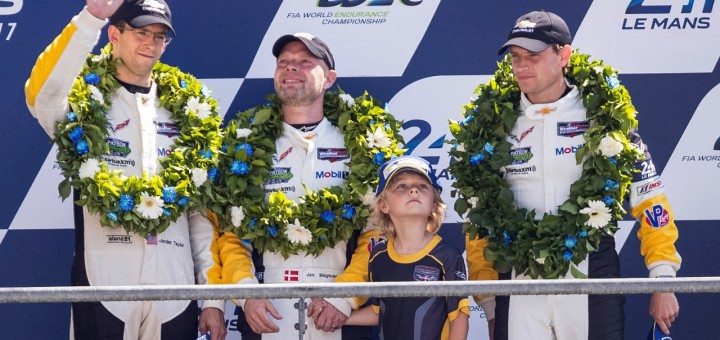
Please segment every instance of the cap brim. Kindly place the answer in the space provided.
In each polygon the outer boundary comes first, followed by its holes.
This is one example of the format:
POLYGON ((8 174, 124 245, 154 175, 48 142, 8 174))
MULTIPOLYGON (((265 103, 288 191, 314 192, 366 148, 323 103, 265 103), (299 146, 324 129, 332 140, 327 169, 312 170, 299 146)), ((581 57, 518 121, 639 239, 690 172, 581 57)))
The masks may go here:
POLYGON ((548 48, 550 45, 542 41, 525 37, 517 37, 507 41, 503 46, 499 49, 498 54, 502 55, 511 46, 518 46, 532 52, 541 52, 548 48))
POLYGON ((376 190, 376 196, 386 189, 387 185, 391 180, 396 175, 402 172, 407 171, 418 174, 426 179, 430 184, 434 186, 437 191, 442 191, 442 187, 438 186, 440 185, 429 176, 428 170, 418 165, 411 164, 407 164, 399 168, 395 169, 389 174, 385 178, 382 182, 382 178, 376 190))
POLYGON ((142 15, 133 19, 128 23, 131 27, 136 28, 147 26, 153 24, 162 24, 166 26, 173 35, 175 35, 175 31, 169 21, 164 18, 153 15, 142 15))
POLYGON ((310 53, 316 57, 322 59, 330 69, 334 69, 334 65, 330 65, 329 56, 325 56, 322 51, 317 48, 316 44, 313 44, 310 40, 306 38, 301 36, 289 35, 284 35, 277 39, 273 46, 272 50, 273 56, 277 58, 280 54, 285 46, 286 45, 291 42, 296 41, 303 43, 310 53))

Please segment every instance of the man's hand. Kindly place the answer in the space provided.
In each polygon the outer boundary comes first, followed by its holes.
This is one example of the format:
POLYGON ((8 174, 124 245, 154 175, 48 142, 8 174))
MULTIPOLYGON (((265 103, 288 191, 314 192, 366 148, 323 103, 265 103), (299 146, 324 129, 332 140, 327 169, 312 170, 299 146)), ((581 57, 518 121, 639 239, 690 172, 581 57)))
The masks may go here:
POLYGON ((279 332, 279 328, 276 324, 272 322, 268 316, 268 313, 277 320, 283 319, 282 317, 269 300, 265 299, 248 299, 245 303, 243 309, 248 323, 253 331, 258 334, 265 333, 275 333, 279 332))
POLYGON ((655 321, 661 329, 666 335, 670 334, 671 323, 676 319, 679 313, 679 305, 674 293, 667 293, 657 292, 652 294, 650 305, 650 309, 649 311, 655 321))
POLYGON ((495 318, 487 321, 488 330, 489 334, 489 340, 494 340, 495 318))
POLYGON ((108 18, 114 14, 119 7, 123 4, 124 0, 86 0, 86 5, 88 12, 97 18, 103 20, 108 18))
POLYGON ((342 327, 346 321, 348 317, 331 304, 321 298, 313 298, 311 303, 308 307, 307 316, 313 318, 316 329, 325 331, 326 332, 333 332, 342 327))
POLYGON ((224 340, 227 334, 227 331, 225 325, 225 321, 223 311, 217 308, 210 307, 202 310, 202 312, 199 321, 199 330, 201 334, 205 334, 209 331, 213 340, 224 340))

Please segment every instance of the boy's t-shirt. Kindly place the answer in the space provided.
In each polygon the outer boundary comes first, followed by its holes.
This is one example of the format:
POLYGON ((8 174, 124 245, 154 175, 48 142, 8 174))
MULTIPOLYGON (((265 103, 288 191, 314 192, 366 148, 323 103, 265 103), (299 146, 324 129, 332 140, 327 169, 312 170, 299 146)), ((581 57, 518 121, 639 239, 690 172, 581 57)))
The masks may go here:
MULTIPOLYGON (((449 331, 449 321, 454 320, 460 312, 469 315, 469 303, 467 297, 413 297, 391 298, 370 298, 374 313, 379 313, 380 339, 393 339, 416 340, 423 339, 434 340, 447 338, 449 331)), ((378 244, 372 249, 369 265, 369 282, 422 281, 465 281, 466 277, 464 260, 457 250, 444 242, 440 236, 434 236, 430 243, 417 253, 409 255, 398 254, 393 247, 393 237, 385 243, 378 244)))

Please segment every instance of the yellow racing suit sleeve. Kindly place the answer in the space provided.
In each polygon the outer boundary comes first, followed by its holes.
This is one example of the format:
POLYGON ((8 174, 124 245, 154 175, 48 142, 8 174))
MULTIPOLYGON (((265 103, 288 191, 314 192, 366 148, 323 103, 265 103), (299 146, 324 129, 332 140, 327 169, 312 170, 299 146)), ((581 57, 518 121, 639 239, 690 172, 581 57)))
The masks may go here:
MULTIPOLYGON (((368 282, 368 265, 372 246, 382 240, 379 229, 371 227, 366 227, 358 237, 357 243, 349 264, 342 273, 335 278, 335 282, 368 282)), ((350 298, 330 298, 326 300, 342 312, 349 316, 350 311, 356 309, 361 306, 367 301, 367 297, 354 297, 350 298)))
MULTIPOLYGON (((487 238, 478 238, 471 240, 467 234, 465 238, 466 252, 466 259, 468 267, 468 280, 498 280, 499 274, 492 268, 492 262, 486 260, 484 256, 484 251, 487 244, 487 238)), ((493 296, 479 295, 474 295, 473 298, 477 304, 482 307, 486 315, 487 320, 494 320, 495 300, 493 296)))
POLYGON ((661 276, 675 276, 681 265, 682 260, 676 249, 675 244, 678 237, 678 229, 675 222, 675 217, 664 191, 664 187, 660 178, 656 171, 647 147, 642 141, 635 130, 630 135, 630 141, 638 148, 644 152, 644 158, 635 164, 637 171, 634 175, 630 190, 630 203, 632 215, 636 218, 640 225, 637 234, 640 241, 640 251, 643 256, 651 278, 661 276))

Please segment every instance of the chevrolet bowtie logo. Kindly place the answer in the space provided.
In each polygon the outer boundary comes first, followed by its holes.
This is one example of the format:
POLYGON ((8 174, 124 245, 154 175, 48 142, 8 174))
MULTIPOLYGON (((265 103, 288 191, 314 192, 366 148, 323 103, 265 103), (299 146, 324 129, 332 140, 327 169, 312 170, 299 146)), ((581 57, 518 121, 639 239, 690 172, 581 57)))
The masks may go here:
POLYGON ((542 108, 535 111, 536 114, 545 115, 547 115, 555 111, 556 111, 557 108, 545 107, 542 108))

